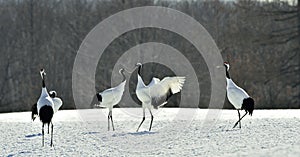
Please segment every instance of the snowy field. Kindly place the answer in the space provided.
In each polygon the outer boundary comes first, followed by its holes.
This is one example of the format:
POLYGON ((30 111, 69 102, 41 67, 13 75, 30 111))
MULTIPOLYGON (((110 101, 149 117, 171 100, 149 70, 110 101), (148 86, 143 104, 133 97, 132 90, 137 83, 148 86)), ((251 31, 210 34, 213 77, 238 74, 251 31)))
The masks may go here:
MULTIPOLYGON (((41 133, 41 123, 38 118, 35 122, 31 122, 31 112, 26 112, 16 113, 0 114, 0 127, 1 137, 0 150, 1 156, 231 156, 276 156, 281 157, 300 156, 300 110, 255 110, 252 117, 247 115, 242 121, 242 129, 232 129, 233 126, 237 119, 237 111, 233 110, 182 109, 168 108, 163 108, 154 111, 154 120, 151 132, 147 131, 150 123, 150 118, 148 114, 146 119, 139 132, 135 132, 141 120, 142 108, 118 108, 113 110, 113 116, 116 131, 107 131, 107 109, 77 110, 69 110, 59 111, 55 116, 53 120, 54 126, 54 148, 50 147, 50 135, 45 134, 45 147, 41 147, 42 138, 41 133)), ((45 133, 47 133, 47 127, 45 127, 45 133)))

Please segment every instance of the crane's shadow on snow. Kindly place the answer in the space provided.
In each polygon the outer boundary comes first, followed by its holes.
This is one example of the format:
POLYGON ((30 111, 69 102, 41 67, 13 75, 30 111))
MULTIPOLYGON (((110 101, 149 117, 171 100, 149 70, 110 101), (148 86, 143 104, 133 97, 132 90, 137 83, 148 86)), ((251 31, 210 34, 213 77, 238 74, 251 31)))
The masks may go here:
POLYGON ((131 135, 136 136, 149 135, 156 134, 160 132, 154 132, 146 131, 142 131, 140 132, 132 132, 126 133, 114 134, 111 136, 116 137, 131 135))
MULTIPOLYGON (((114 137, 118 137, 130 135, 137 136, 146 135, 150 135, 160 133, 158 132, 151 132, 147 131, 143 131, 141 132, 137 132, 121 133, 115 133, 111 136, 114 137)), ((100 133, 102 132, 84 132, 81 134, 86 135, 102 134, 100 133)), ((30 137, 32 137, 30 136, 34 137, 34 135, 26 135, 30 137)))
POLYGON ((81 134, 87 135, 98 134, 100 134, 100 132, 99 132, 85 132, 81 134))
POLYGON ((43 135, 40 133, 37 134, 35 134, 25 135, 25 138, 31 138, 41 136, 43 135))
POLYGON ((237 132, 241 130, 242 129, 234 129, 230 128, 232 129, 228 129, 214 130, 209 130, 208 133, 221 133, 224 132, 222 133, 231 132, 237 132))
POLYGON ((10 154, 6 157, 20 156, 18 155, 25 155, 25 156, 33 152, 27 151, 22 151, 16 154, 10 154))
POLYGON ((157 132, 144 131, 140 132, 136 132, 128 133, 126 134, 133 135, 135 136, 136 135, 148 135, 155 134, 159 133, 157 132))

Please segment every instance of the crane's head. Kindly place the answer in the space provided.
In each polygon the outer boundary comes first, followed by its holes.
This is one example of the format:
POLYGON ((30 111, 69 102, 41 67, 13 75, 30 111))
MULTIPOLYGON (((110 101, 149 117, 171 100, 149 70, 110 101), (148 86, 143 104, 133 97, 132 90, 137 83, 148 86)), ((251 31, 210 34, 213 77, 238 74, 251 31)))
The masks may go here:
POLYGON ((55 98, 57 95, 56 91, 50 91, 49 94, 51 98, 55 98))
POLYGON ((124 74, 124 70, 126 69, 121 68, 119 71, 119 72, 122 76, 123 77, 122 81, 123 83, 126 79, 125 75, 124 74))
POLYGON ((142 64, 141 63, 137 63, 136 65, 138 68, 138 75, 141 75, 141 70, 142 64))
POLYGON ((42 69, 40 70, 40 74, 42 78, 43 80, 44 78, 44 77, 46 74, 44 69, 42 69))
POLYGON ((122 67, 119 71, 120 74, 124 72, 124 69, 122 67))
POLYGON ((139 67, 143 65, 140 63, 136 63, 137 64, 135 66, 139 67))
POLYGON ((227 70, 229 70, 230 66, 228 62, 224 62, 224 65, 227 70))

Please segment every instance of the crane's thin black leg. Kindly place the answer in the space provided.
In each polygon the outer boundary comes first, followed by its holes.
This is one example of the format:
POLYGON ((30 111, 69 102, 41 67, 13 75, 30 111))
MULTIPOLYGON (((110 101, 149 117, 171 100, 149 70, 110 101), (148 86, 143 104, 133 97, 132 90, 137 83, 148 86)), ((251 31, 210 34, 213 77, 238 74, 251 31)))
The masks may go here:
MULTIPOLYGON (((239 127, 241 130, 241 120, 239 123, 239 127)), ((238 109, 238 114, 240 120, 240 113, 238 109)))
POLYGON ((48 135, 49 133, 49 126, 50 124, 48 122, 48 135))
POLYGON ((143 108, 143 118, 136 131, 137 133, 139 129, 143 122, 144 122, 145 118, 145 108, 143 108))
POLYGON ((240 121, 246 116, 247 112, 235 123, 235 124, 233 128, 235 128, 240 121))
POLYGON ((44 122, 42 125, 42 146, 44 146, 44 122))
POLYGON ((53 123, 51 121, 51 140, 50 145, 52 148, 53 144, 53 123))
POLYGON ((153 116, 151 110, 149 108, 149 111, 151 115, 151 119, 149 131, 151 131, 153 120, 153 116))
POLYGON ((110 113, 109 111, 108 118, 108 132, 110 129, 110 113))
MULTIPOLYGON (((238 122, 236 123, 235 124, 233 128, 235 128, 237 125, 238 123, 241 129, 241 124, 242 123, 238 122)), ((237 109, 238 113, 238 119, 240 119, 240 114, 239 109, 237 109)))
POLYGON ((113 131, 115 131, 114 125, 112 117, 112 111, 110 111, 110 116, 112 124, 113 131))

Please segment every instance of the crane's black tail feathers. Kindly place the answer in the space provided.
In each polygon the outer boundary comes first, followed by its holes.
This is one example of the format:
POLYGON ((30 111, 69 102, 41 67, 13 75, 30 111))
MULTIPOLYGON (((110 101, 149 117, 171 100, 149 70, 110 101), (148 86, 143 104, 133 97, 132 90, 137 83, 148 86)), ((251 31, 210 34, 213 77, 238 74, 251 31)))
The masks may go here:
POLYGON ((101 94, 97 93, 96 95, 99 102, 102 102, 102 98, 101 94))
POLYGON ((31 109, 32 113, 31 117, 34 122, 35 119, 38 115, 37 107, 37 103, 35 103, 32 107, 31 109))
POLYGON ((41 108, 39 114, 40 120, 43 122, 41 123, 45 123, 49 124, 52 120, 52 119, 54 112, 51 106, 46 105, 42 107, 41 108))
POLYGON ((252 116, 254 108, 254 100, 250 97, 243 100, 242 108, 240 109, 242 109, 249 113, 249 115, 251 115, 252 116))

